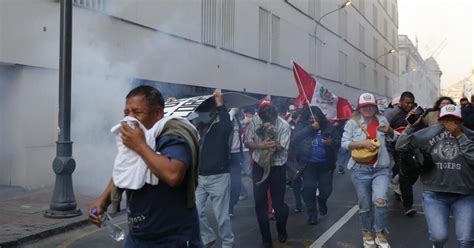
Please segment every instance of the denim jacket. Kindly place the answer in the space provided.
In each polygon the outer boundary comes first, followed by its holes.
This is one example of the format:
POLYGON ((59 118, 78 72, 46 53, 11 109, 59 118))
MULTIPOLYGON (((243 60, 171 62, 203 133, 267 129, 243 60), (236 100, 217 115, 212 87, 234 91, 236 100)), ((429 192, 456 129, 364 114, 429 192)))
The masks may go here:
MULTIPOLYGON (((343 135, 341 141, 341 148, 349 150, 349 144, 353 141, 359 141, 367 139, 366 135, 364 132, 353 119, 350 119, 345 126, 343 135)), ((381 147, 379 148, 377 160, 373 166, 377 168, 388 168, 390 165, 390 158, 389 154, 387 150, 386 141, 392 141, 396 138, 394 137, 391 138, 383 132, 377 131, 377 139, 381 142, 381 147)), ((375 115, 378 121, 380 126, 389 125, 388 121, 384 116, 380 115, 375 115)), ((357 163, 351 157, 347 165, 347 169, 352 169, 357 163)), ((359 123, 367 129, 367 124, 364 118, 360 116, 359 123)), ((355 169, 361 166, 359 165, 354 168, 355 169)))

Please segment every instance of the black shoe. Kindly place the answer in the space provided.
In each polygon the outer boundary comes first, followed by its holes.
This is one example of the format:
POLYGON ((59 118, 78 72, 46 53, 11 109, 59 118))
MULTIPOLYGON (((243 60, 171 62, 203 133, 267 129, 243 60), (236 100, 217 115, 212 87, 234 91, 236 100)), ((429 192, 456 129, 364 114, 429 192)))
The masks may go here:
POLYGON ((345 172, 343 168, 339 168, 338 171, 339 174, 345 174, 345 172))
POLYGON ((327 205, 326 203, 323 204, 319 203, 319 211, 321 216, 325 216, 327 213, 328 212, 327 205))
POLYGON ((287 239, 287 233, 284 233, 280 234, 279 232, 278 237, 278 239, 280 243, 285 243, 287 239))
POLYGON ((302 208, 295 208, 294 212, 297 213, 304 212, 304 209, 302 208))
POLYGON ((416 214, 417 212, 417 210, 415 208, 411 207, 412 208, 407 208, 405 212, 405 215, 408 216, 412 216, 416 214))

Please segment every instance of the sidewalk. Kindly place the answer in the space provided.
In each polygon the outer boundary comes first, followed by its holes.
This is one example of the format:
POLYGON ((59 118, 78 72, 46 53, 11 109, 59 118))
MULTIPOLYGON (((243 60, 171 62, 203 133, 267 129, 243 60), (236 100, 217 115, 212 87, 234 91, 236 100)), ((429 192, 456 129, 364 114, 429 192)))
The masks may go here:
POLYGON ((52 189, 47 189, 39 191, 27 192, 21 189, 5 186, 0 186, 0 247, 15 247, 27 242, 48 237, 56 234, 65 232, 88 223, 87 218, 87 208, 94 199, 94 197, 79 194, 75 194, 76 201, 83 214, 75 218, 61 219, 50 219, 44 217, 44 213, 49 207, 52 195, 52 189))

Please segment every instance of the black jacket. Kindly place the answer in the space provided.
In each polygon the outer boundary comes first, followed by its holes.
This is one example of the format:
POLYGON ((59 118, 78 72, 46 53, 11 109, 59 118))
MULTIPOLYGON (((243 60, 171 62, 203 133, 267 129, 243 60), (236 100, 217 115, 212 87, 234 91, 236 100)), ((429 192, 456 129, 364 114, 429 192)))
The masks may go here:
POLYGON ((462 114, 464 119, 463 121, 463 125, 468 128, 472 130, 474 130, 474 106, 471 102, 471 104, 466 106, 462 108, 462 114))
POLYGON ((230 155, 229 139, 230 135, 233 130, 232 122, 230 121, 230 117, 225 106, 217 107, 217 112, 219 117, 219 121, 214 123, 209 127, 208 131, 201 136, 200 160, 199 167, 199 175, 203 176, 214 175, 225 173, 229 173, 229 153, 230 155))
MULTIPOLYGON (((421 166, 415 158, 415 154, 414 150, 399 151, 395 151, 395 143, 391 143, 391 144, 387 146, 392 154, 394 158, 395 163, 399 166, 399 170, 400 174, 405 176, 412 175, 418 175, 419 171, 418 168, 421 168, 421 166)), ((406 114, 402 109, 398 109, 398 112, 394 115, 390 121, 390 125, 394 130, 401 127, 407 127, 408 123, 406 119, 407 112, 406 114)), ((416 130, 420 130, 420 129, 424 128, 424 123, 420 123, 416 130)))
MULTIPOLYGON (((318 131, 312 128, 311 124, 307 123, 299 123, 295 128, 291 137, 291 143, 293 143, 295 151, 297 161, 302 161, 303 157, 304 158, 310 157, 312 152, 312 143, 315 136, 318 131)), ((327 164, 328 168, 334 169, 337 158, 337 151, 340 146, 341 140, 340 136, 335 128, 329 124, 322 130, 323 137, 328 137, 328 136, 332 138, 332 144, 329 146, 324 146, 328 156, 327 164)))

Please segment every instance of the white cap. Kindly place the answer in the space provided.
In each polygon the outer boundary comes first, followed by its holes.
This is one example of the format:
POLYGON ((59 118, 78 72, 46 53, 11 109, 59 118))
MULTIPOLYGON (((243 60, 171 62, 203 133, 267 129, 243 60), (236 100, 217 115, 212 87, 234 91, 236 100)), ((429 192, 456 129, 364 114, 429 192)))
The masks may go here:
POLYGON ((368 93, 364 93, 360 95, 358 102, 358 107, 364 107, 362 106, 372 105, 377 106, 377 103, 375 98, 373 94, 368 93))
POLYGON ((450 104, 441 108, 439 116, 439 118, 442 118, 448 116, 452 116, 461 119, 463 119, 462 115, 461 110, 458 106, 450 104))

